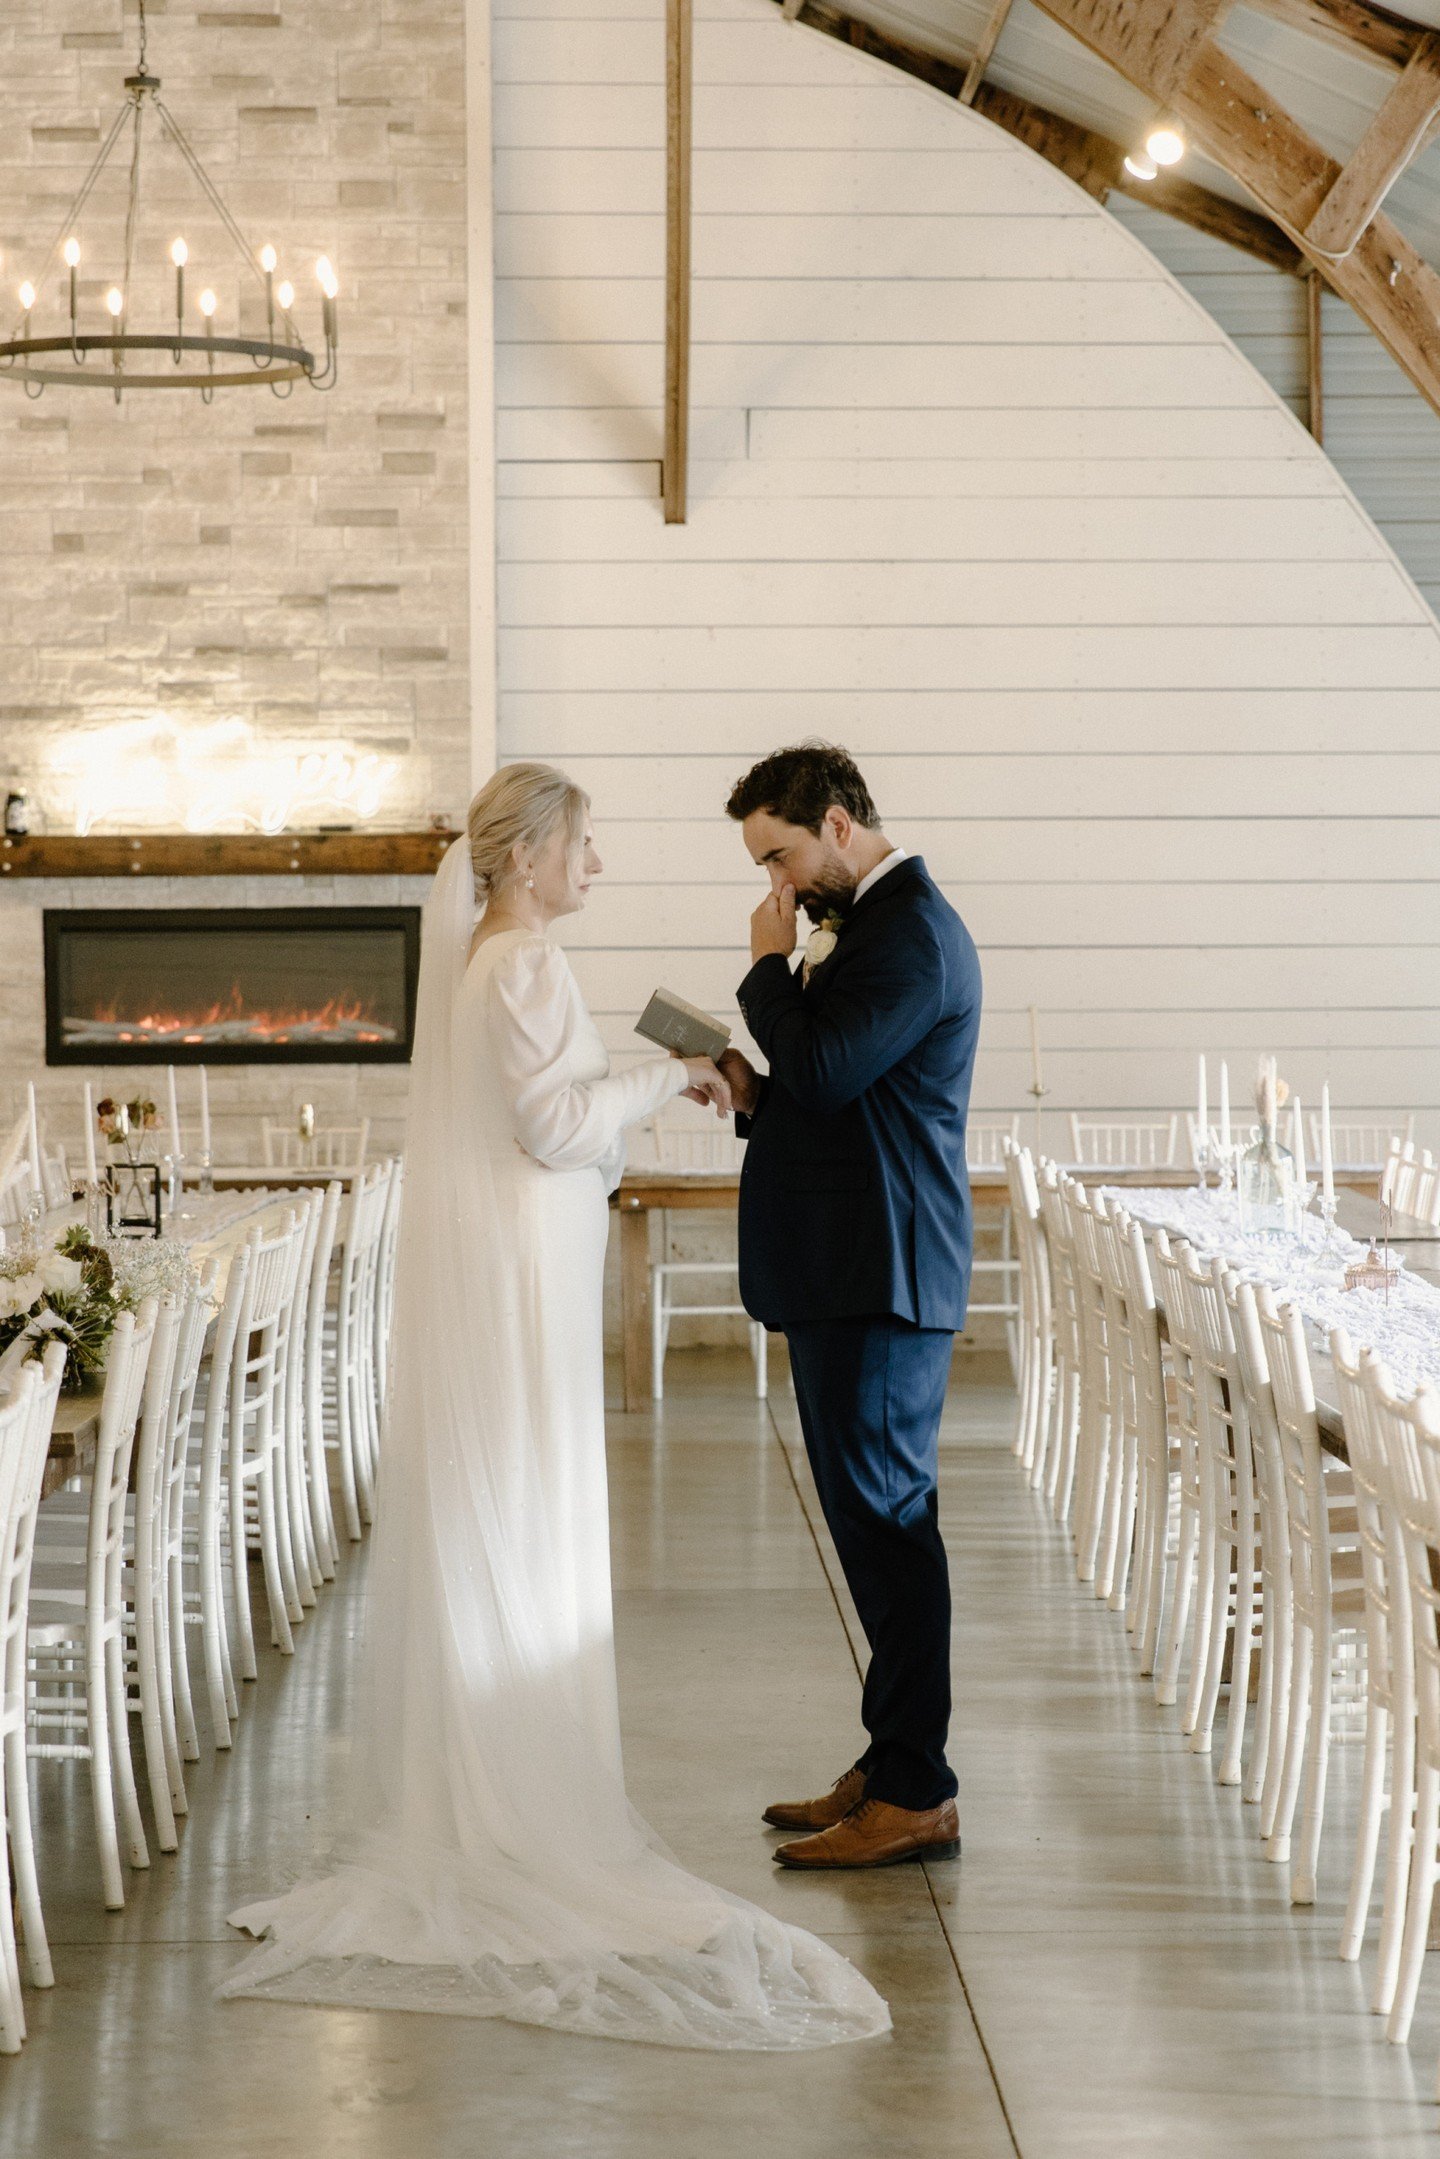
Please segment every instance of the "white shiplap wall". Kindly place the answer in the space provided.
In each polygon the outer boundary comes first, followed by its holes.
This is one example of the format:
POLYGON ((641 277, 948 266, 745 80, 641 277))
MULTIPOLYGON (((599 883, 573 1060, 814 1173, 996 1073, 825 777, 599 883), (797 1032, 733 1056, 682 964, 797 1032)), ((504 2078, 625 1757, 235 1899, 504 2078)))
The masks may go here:
MULTIPOLYGON (((1416 581, 1431 608, 1440 610, 1440 419, 1347 304, 1328 293, 1321 297, 1325 452, 1416 581)), ((1110 208, 1205 307, 1302 421, 1308 422, 1308 342, 1304 289, 1300 282, 1136 202, 1116 196, 1110 208)))
POLYGON ((893 834, 924 851, 977 935, 988 987, 977 1109, 1021 1108, 1029 1076, 1026 1006, 1040 1005, 1053 1106, 1148 1110, 1187 1100, 1199 1044, 1239 1059, 1273 1046, 1308 1099, 1328 1072, 1339 1102, 1361 1110, 1440 1109, 1434 978, 1440 935, 1440 633, 1413 584, 1289 410, 1141 243, 1052 169, 971 113, 777 16, 766 0, 698 0, 692 508, 686 527, 666 529, 658 505, 663 261, 663 11, 658 0, 497 0, 495 39, 500 754, 560 759, 592 790, 609 874, 572 934, 584 985, 614 1051, 633 1049, 632 1018, 658 979, 731 1014, 757 880, 721 810, 730 781, 758 754, 813 730, 846 741, 862 760, 893 834))

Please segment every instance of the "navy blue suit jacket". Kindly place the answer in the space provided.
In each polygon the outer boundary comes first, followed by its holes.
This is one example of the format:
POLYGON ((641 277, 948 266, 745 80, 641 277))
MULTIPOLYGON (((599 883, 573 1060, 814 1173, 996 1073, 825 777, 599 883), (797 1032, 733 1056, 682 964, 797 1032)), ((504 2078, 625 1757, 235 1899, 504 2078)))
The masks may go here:
POLYGON ((906 857, 854 905, 830 958, 813 970, 808 986, 778 954, 760 959, 740 985, 739 1006, 770 1068, 756 1110, 736 1126, 748 1138, 740 1189, 740 1283, 747 1311, 773 1328, 846 1316, 896 1316, 927 1328, 960 1330, 965 1320, 972 1250, 971 1206, 965 1162, 965 1130, 981 1006, 981 968, 970 936, 918 857, 906 857))

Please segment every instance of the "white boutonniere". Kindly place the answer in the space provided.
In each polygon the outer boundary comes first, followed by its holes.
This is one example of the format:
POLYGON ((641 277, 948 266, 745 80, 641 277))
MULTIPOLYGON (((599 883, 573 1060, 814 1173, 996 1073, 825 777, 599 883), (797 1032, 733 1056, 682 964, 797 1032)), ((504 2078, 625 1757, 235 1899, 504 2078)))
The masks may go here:
POLYGON ((802 975, 802 983, 808 983, 813 971, 832 955, 837 945, 841 919, 838 915, 831 913, 810 934, 805 947, 802 975))

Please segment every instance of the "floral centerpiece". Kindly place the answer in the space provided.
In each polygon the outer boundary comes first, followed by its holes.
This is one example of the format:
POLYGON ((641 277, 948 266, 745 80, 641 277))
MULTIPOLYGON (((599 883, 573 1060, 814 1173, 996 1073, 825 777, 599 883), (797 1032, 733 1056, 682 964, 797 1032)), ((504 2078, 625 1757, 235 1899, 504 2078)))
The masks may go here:
POLYGON ((96 1105, 96 1120, 100 1131, 109 1146, 122 1149, 132 1162, 138 1161, 146 1143, 146 1136, 158 1126, 158 1107, 151 1098, 137 1097, 129 1101, 119 1101, 105 1095, 96 1105))
POLYGON ((76 1392, 103 1369, 112 1335, 122 1312, 136 1310, 146 1296, 182 1292, 197 1279, 188 1250, 174 1240, 152 1240, 142 1244, 119 1238, 94 1238, 77 1222, 52 1241, 43 1241, 31 1231, 0 1254, 0 1372, 16 1363, 41 1358, 51 1340, 61 1340, 67 1352, 63 1386, 76 1392))

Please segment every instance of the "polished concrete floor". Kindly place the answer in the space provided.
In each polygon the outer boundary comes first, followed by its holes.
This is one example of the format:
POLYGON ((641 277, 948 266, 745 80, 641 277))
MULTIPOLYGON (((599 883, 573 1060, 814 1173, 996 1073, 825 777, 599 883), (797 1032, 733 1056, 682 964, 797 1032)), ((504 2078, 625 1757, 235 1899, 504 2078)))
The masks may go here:
POLYGON ((763 1801, 825 1786, 857 1750, 856 1630, 816 1508, 783 1381, 766 1409, 748 1397, 740 1363, 704 1353, 672 1358, 664 1410, 611 1420, 614 1533, 626 1753, 634 1799, 687 1863, 840 1944, 891 1999, 896 2030, 887 2039, 798 2058, 704 2055, 572 2039, 509 2025, 212 2000, 212 1988, 240 1952, 223 1916, 237 1902, 307 1868, 346 1780, 347 1717, 365 1572, 362 1550, 302 1630, 293 1662, 266 1654, 232 1753, 201 1765, 179 1857, 156 1857, 121 1916, 100 1911, 82 1770, 38 1770, 45 1825, 42 1858, 58 1986, 28 1997, 32 2031, 22 2057, 0 2064, 0 2150, 10 2159, 209 2154, 337 2159, 571 2159, 937 2159, 1100 2159, 1417 2153, 1433 2149, 1440 2118, 1430 2098, 1440 2043, 1440 1982, 1428 1976, 1411 2049, 1391 2049, 1365 2006, 1369 1971, 1335 1958, 1356 1750, 1342 1748, 1319 1906, 1293 1913, 1234 1792, 1220 1791, 1137 1678, 1121 1624, 1076 1585, 1064 1544, 1021 1484, 1006 1446, 1010 1401, 1002 1391, 956 1385, 947 1421, 942 1497, 956 1590, 954 1751, 964 1819, 964 1861, 845 1879, 780 1875, 757 1817, 763 1801))

